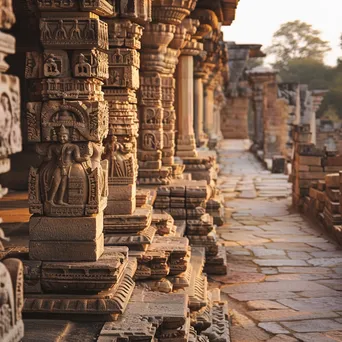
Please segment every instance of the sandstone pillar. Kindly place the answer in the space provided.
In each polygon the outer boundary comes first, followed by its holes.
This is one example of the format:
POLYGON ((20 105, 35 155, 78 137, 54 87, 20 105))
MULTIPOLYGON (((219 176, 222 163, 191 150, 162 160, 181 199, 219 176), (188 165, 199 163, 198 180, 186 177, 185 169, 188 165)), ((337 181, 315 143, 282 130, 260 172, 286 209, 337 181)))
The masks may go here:
MULTIPOLYGON (((22 141, 20 123, 20 96, 19 79, 14 76, 5 74, 9 67, 5 59, 7 55, 15 53, 15 38, 8 34, 1 31, 10 29, 15 22, 15 19, 12 7, 12 1, 7 1, 6 3, 2 3, 1 6, 2 15, 0 17, 0 174, 8 172, 11 168, 9 155, 22 151, 22 141)), ((0 183, 0 198, 7 193, 7 189, 2 188, 0 183)))
POLYGON ((177 99, 178 103, 177 108, 178 119, 177 156, 182 157, 197 157, 193 123, 194 104, 193 70, 193 55, 181 55, 177 69, 177 99))
POLYGON ((152 208, 137 208, 136 201, 136 185, 138 173, 137 146, 137 140, 139 128, 139 122, 137 116, 137 91, 140 85, 139 79, 141 39, 144 25, 150 20, 150 1, 140 1, 138 6, 127 8, 121 5, 117 9, 117 15, 110 19, 106 19, 109 29, 109 77, 104 86, 105 98, 109 103, 109 135, 106 140, 104 157, 109 161, 109 186, 108 205, 105 211, 104 221, 105 241, 105 246, 127 246, 131 249, 144 249, 152 242, 156 229, 151 224, 152 208))
MULTIPOLYGON (((104 250, 103 213, 107 205, 108 185, 108 160, 101 161, 103 150, 102 143, 108 132, 108 103, 104 99, 102 88, 103 83, 108 77, 108 25, 98 16, 113 16, 114 10, 108 2, 100 1, 64 2, 58 3, 45 0, 37 2, 36 12, 40 19, 40 31, 41 51, 27 53, 26 77, 31 81, 31 101, 27 105, 28 140, 36 145, 37 153, 43 157, 40 167, 30 169, 29 182, 29 207, 32 214, 29 225, 30 242, 29 253, 30 260, 26 262, 25 280, 35 279, 34 286, 28 281, 25 285, 25 297, 24 310, 28 313, 76 315, 82 314, 117 315, 124 311, 134 286, 133 277, 136 267, 136 261, 128 261, 128 248, 104 250)), ((119 160, 118 165, 124 164, 119 160)))
POLYGON ((265 133, 265 119, 267 107, 267 85, 275 74, 275 72, 271 69, 263 67, 257 67, 247 72, 248 76, 252 86, 253 95, 253 106, 255 115, 254 118, 254 143, 257 149, 263 149, 264 145, 265 133))
POLYGON ((205 86, 204 99, 204 129, 208 136, 212 135, 213 131, 214 121, 213 112, 214 114, 214 84, 210 83, 205 86))
POLYGON ((194 117, 194 121, 195 133, 196 143, 198 147, 202 146, 205 142, 206 137, 203 129, 204 125, 204 92, 203 81, 202 77, 203 73, 199 72, 195 72, 194 77, 194 113, 195 113, 194 117))
MULTIPOLYGON (((15 22, 15 18, 12 7, 12 1, 1 2, 0 31, 0 135, 0 174, 10 171, 10 164, 9 155, 21 151, 22 145, 22 141, 20 125, 20 98, 19 79, 14 76, 5 74, 9 66, 5 60, 8 54, 13 54, 15 51, 15 38, 8 34, 1 31, 10 29, 15 22)), ((21 314, 23 303, 23 266, 20 260, 10 258, 0 263, 0 278, 1 282, 0 291, 0 341, 21 341, 24 336, 24 327, 21 314)), ((5 250, 2 243, 5 234, 0 227, 0 254, 5 250)), ((0 186, 0 199, 8 191, 0 186)))

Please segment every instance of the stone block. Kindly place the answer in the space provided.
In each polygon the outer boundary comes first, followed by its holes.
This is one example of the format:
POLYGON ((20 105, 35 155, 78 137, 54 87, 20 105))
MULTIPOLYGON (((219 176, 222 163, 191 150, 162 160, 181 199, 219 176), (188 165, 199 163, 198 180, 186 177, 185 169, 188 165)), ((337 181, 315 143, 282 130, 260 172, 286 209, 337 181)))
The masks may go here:
POLYGON ((136 201, 135 197, 129 200, 124 200, 118 201, 108 200, 107 208, 105 210, 105 215, 126 215, 133 214, 134 211, 136 207, 136 201))
POLYGON ((108 189, 110 194, 108 200, 118 201, 131 199, 135 198, 136 194, 136 185, 134 184, 128 185, 124 184, 126 185, 109 185, 108 189))
POLYGON ((321 157, 313 156, 298 156, 298 158, 297 160, 299 165, 308 165, 321 166, 321 157))
POLYGON ((98 214, 90 217, 72 217, 74 218, 61 217, 31 216, 29 224, 29 231, 30 239, 36 241, 84 241, 95 240, 100 237, 103 232, 103 213, 98 214))
POLYGON ((31 240, 29 247, 29 253, 30 259, 34 260, 49 261, 97 261, 104 252, 104 237, 102 233, 96 240, 84 241, 58 241, 54 240, 46 241, 37 241, 31 240))
POLYGON ((325 179, 326 187, 335 189, 339 189, 340 185, 340 177, 338 173, 333 173, 335 174, 329 174, 325 176, 325 179))

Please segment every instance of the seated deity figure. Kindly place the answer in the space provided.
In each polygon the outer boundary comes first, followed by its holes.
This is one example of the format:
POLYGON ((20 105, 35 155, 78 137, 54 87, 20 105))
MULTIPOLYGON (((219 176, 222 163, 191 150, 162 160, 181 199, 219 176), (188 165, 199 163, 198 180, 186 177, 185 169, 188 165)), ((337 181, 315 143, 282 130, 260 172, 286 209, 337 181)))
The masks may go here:
POLYGON ((58 66, 56 62, 56 58, 54 54, 50 54, 44 64, 44 75, 48 77, 51 76, 59 76, 60 74, 60 72, 58 66))
MULTIPOLYGON (((51 177, 48 191, 47 202, 51 204, 66 205, 71 204, 65 201, 65 196, 68 186, 68 179, 73 176, 81 180, 82 183, 86 183, 86 171, 82 163, 88 162, 90 160, 90 156, 81 157, 80 149, 78 145, 69 142, 70 132, 62 125, 58 133, 58 144, 53 144, 49 146, 46 158, 47 161, 52 163, 42 172, 49 183, 49 176, 51 177)), ((87 188, 85 184, 83 188, 87 188)))

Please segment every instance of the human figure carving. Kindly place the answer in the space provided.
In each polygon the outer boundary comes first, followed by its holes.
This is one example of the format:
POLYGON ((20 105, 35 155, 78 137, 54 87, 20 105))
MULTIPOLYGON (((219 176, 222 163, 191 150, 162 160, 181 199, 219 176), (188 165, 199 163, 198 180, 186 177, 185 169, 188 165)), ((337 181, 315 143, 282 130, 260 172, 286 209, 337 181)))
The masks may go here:
POLYGON ((131 142, 119 143, 116 136, 112 135, 109 139, 105 147, 104 157, 109 160, 109 177, 130 177, 133 173, 133 159, 131 154, 133 146, 131 142))
POLYGON ((58 76, 60 75, 60 71, 56 62, 56 58, 54 54, 50 54, 44 65, 44 74, 47 76, 58 76))
POLYGON ((56 168, 53 174, 51 182, 50 190, 50 194, 48 198, 48 203, 54 204, 57 196, 57 204, 62 205, 68 205, 68 203, 64 202, 64 198, 67 186, 68 175, 74 163, 82 163, 90 160, 90 156, 81 157, 80 151, 79 147, 75 144, 69 142, 69 131, 62 125, 59 131, 58 136, 58 140, 59 144, 50 145, 48 151, 46 159, 48 162, 56 158, 56 168))

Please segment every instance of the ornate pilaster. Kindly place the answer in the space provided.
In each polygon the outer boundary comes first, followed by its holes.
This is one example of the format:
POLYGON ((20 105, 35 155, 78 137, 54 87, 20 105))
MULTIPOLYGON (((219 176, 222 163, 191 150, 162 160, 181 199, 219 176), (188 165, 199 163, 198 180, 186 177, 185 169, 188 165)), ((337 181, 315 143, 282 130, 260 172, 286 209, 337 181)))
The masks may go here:
POLYGON ((139 162, 139 183, 144 184, 165 184, 169 182, 174 161, 174 137, 175 120, 174 97, 175 82, 173 76, 177 62, 177 58, 185 37, 184 28, 178 27, 186 16, 193 10, 196 2, 192 0, 178 1, 157 0, 153 2, 152 11, 152 22, 146 26, 142 39, 142 57, 140 80, 141 85, 139 95, 139 120, 140 124, 138 158, 139 162))
MULTIPOLYGON (((22 141, 20 125, 20 98, 19 79, 14 76, 5 74, 9 67, 5 59, 7 55, 15 53, 15 37, 1 31, 10 29, 15 22, 15 19, 12 7, 12 1, 8 1, 1 4, 0 29, 0 174, 8 172, 11 169, 9 155, 20 152, 22 148, 22 141)), ((0 184, 0 198, 7 193, 7 189, 2 188, 0 184)))
POLYGON ((140 183, 151 183, 164 184, 168 182, 168 178, 170 174, 170 169, 162 168, 162 154, 164 138, 163 129, 163 124, 164 112, 162 104, 163 98, 163 81, 162 74, 164 70, 164 63, 167 52, 167 47, 174 37, 175 29, 175 25, 160 23, 151 23, 146 26, 142 40, 143 45, 142 56, 142 65, 140 77, 140 117, 139 152, 138 150, 140 183))
MULTIPOLYGON (((108 132, 108 103, 104 99, 102 84, 108 77, 108 26, 99 16, 113 16, 114 8, 106 1, 73 1, 53 2, 45 0, 34 2, 37 14, 40 18, 40 33, 41 51, 27 53, 26 76, 31 82, 31 101, 27 105, 28 140, 36 145, 37 153, 43 158, 39 168, 31 168, 29 178, 29 207, 32 214, 29 225, 30 242, 29 247, 30 260, 25 261, 26 294, 24 308, 26 313, 82 315, 86 314, 105 315, 118 315, 124 311, 134 286, 133 278, 137 262, 128 262, 128 249, 104 249, 103 212, 107 205, 108 185, 108 160, 100 160, 104 149, 102 143, 108 132), (30 286, 29 279, 35 279, 35 286, 30 286)), ((119 57, 133 58, 123 50, 119 57)))
POLYGON ((108 159, 109 165, 108 175, 109 187, 108 205, 105 211, 105 215, 128 215, 134 213, 136 206, 136 182, 138 170, 137 159, 137 138, 138 134, 137 103, 136 92, 139 87, 139 79, 140 57, 138 50, 141 46, 140 42, 143 28, 139 25, 127 19, 114 18, 106 20, 109 28, 109 78, 105 83, 104 88, 105 98, 108 102, 109 106, 109 135, 105 142, 104 158, 108 159))
MULTIPOLYGON (((0 3, 0 9, 1 13, 0 18, 0 174, 10 171, 10 162, 9 155, 20 152, 22 147, 22 141, 20 125, 20 98, 19 79, 14 76, 5 74, 9 67, 5 59, 7 55, 15 53, 15 38, 8 34, 1 31, 10 29, 16 20, 13 11, 12 0, 0 3)), ((24 327, 21 314, 23 303, 23 266, 20 260, 10 258, 0 263, 0 337, 0 341, 21 341, 24 336, 24 327)), ((5 250, 1 240, 5 240, 5 234, 0 227, 0 254, 5 250)), ((7 193, 7 189, 2 188, 0 184, 0 198, 7 193)))

